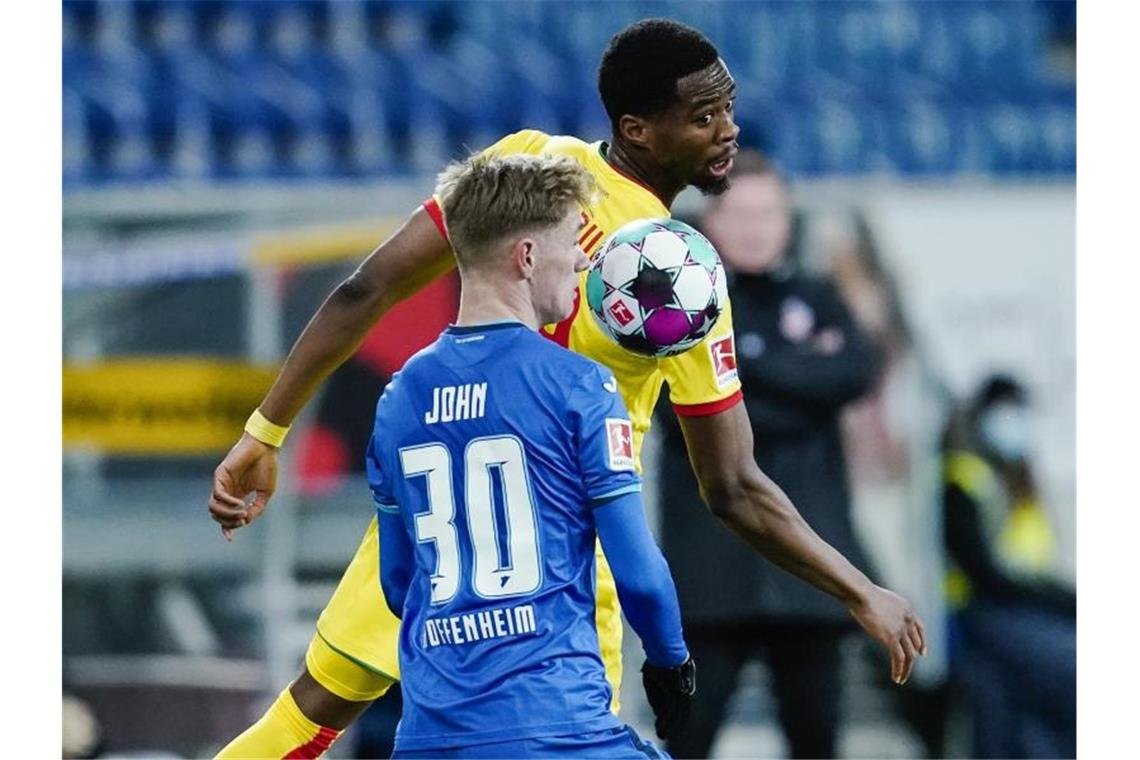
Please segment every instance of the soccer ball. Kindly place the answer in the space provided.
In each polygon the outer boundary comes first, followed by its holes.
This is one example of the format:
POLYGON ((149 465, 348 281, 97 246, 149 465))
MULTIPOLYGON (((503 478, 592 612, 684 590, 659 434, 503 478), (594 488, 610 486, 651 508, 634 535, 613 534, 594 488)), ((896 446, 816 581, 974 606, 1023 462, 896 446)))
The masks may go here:
POLYGON ((613 233, 592 260, 586 283, 586 293, 589 309, 602 329, 626 349, 648 356, 661 357, 680 354, 696 345, 711 331, 728 301, 724 268, 713 245, 694 228, 676 219, 636 219, 613 233))

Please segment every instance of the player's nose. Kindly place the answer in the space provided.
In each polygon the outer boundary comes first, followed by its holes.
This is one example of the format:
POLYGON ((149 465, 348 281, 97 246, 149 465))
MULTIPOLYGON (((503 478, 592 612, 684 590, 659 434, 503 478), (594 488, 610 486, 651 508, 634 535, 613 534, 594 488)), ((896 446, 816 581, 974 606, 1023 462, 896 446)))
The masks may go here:
POLYGON ((719 142, 735 143, 740 131, 740 127, 735 122, 731 114, 726 114, 725 125, 718 136, 719 142))

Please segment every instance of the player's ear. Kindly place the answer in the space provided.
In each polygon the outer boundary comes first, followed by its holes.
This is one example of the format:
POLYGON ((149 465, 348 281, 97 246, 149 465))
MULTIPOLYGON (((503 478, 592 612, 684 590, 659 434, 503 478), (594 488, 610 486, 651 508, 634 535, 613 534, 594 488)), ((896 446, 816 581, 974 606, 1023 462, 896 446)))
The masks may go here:
POLYGON ((629 114, 620 117, 618 127, 619 133, 625 141, 638 147, 650 149, 652 138, 652 128, 648 120, 629 114))
POLYGON ((534 241, 529 238, 523 238, 516 241, 512 248, 512 253, 516 268, 523 279, 529 280, 533 275, 535 266, 534 241))

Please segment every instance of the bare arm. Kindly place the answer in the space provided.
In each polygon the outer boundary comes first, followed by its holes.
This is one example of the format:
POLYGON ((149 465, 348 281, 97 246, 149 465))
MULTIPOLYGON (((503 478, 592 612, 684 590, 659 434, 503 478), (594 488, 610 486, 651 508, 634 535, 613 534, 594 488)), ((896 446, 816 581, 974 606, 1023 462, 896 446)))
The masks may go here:
POLYGON ((760 470, 753 457, 753 440, 751 426, 744 404, 740 403, 715 415, 680 418, 690 458, 703 498, 712 512, 759 553, 771 561, 842 602, 870 635, 880 641, 891 654, 891 678, 900 684, 908 677, 917 654, 925 652, 924 633, 921 622, 906 600, 872 583, 866 576, 812 530, 779 487, 760 470))
POLYGON ((328 376, 355 352, 372 326, 395 304, 416 292, 455 265, 449 246, 421 206, 387 241, 371 253, 351 276, 339 284, 317 311, 292 348, 277 378, 259 407, 267 418, 280 425, 289 425, 328 376))
MULTIPOLYGON (((259 408, 270 422, 288 426, 328 376, 355 352, 369 330, 388 309, 455 266, 450 247, 422 206, 385 242, 372 252, 351 276, 338 285, 314 315, 290 351, 276 379, 259 408)), ((276 487, 276 449, 244 433, 216 469, 209 505, 211 516, 221 525, 226 534, 255 520, 263 511, 276 487), (247 508, 244 500, 252 494, 254 498, 247 508)))

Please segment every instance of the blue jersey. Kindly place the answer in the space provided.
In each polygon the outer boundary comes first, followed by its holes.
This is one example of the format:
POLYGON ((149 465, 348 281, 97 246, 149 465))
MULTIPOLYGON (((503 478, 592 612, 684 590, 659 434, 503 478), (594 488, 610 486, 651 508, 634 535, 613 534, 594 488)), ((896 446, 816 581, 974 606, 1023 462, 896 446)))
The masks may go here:
POLYGON ((405 702, 396 745, 402 749, 439 748, 604 730, 621 725, 609 709, 611 695, 600 656, 595 620, 595 525, 591 508, 604 501, 641 489, 634 467, 630 423, 612 374, 597 363, 562 348, 517 322, 448 328, 436 342, 413 357, 393 379, 379 401, 368 459, 369 480, 381 517, 383 569, 390 570, 388 528, 403 529, 408 553, 406 584, 387 596, 404 592, 399 651, 405 702))

